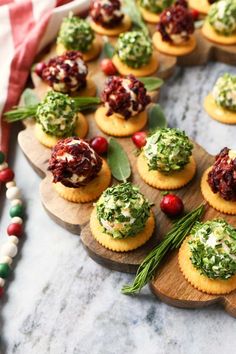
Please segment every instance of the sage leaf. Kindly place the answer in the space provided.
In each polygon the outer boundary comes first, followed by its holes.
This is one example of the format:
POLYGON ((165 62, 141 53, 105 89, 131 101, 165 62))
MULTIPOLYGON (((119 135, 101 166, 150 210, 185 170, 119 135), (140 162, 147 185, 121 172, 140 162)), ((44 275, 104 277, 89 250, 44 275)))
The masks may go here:
POLYGON ((142 16, 136 3, 134 0, 125 0, 123 1, 124 5, 124 11, 131 19, 134 28, 135 30, 135 27, 143 31, 143 33, 147 36, 149 36, 149 32, 148 28, 142 18, 142 16))
POLYGON ((35 93, 33 89, 28 88, 24 90, 22 94, 23 101, 26 107, 31 106, 37 105, 40 102, 39 99, 35 93))
POLYGON ((164 83, 163 80, 157 77, 141 77, 143 78, 139 78, 139 82, 140 81, 144 84, 147 91, 149 92, 154 91, 160 88, 163 84, 164 83))
POLYGON ((109 141, 107 158, 108 164, 111 170, 112 176, 119 181, 125 182, 130 176, 131 174, 131 169, 129 160, 127 155, 124 149, 123 148, 116 139, 110 137, 109 141))
POLYGON ((103 50, 104 52, 104 56, 111 59, 113 57, 115 50, 114 46, 109 42, 105 42, 103 50))
POLYGON ((167 121, 164 113, 160 105, 158 104, 153 104, 150 108, 148 112, 148 122, 149 130, 154 130, 163 128, 167 127, 167 121))

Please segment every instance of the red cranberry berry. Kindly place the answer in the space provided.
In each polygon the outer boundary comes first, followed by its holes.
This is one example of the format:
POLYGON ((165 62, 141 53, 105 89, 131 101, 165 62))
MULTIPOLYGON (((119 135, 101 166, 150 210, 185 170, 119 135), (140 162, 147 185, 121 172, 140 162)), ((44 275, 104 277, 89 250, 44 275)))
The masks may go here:
POLYGON ((144 145, 145 147, 147 135, 146 132, 142 131, 138 132, 137 132, 132 135, 132 140, 134 144, 135 144, 137 148, 141 149, 144 145))
POLYGON ((45 68, 46 68, 46 64, 44 62, 40 62, 36 64, 34 68, 34 72, 40 77, 42 76, 42 73, 45 68))
POLYGON ((182 214, 183 210, 184 210, 184 206, 182 201, 177 195, 173 194, 166 194, 162 199, 160 205, 161 210, 167 215, 171 217, 176 217, 182 214))
POLYGON ((105 75, 110 76, 115 75, 117 72, 117 70, 111 59, 106 58, 102 60, 100 66, 101 64, 101 68, 105 75))
POLYGON ((108 144, 107 139, 101 136, 96 136, 90 140, 90 146, 94 149, 97 154, 101 155, 106 153, 108 149, 108 144))

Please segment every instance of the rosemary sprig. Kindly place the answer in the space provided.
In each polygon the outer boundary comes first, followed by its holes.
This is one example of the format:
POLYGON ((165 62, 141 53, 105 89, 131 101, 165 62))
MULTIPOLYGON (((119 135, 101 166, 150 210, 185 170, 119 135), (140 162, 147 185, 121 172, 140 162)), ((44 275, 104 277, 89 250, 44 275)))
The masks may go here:
POLYGON ((167 233, 165 237, 147 256, 138 268, 133 284, 129 285, 125 285, 122 289, 122 293, 127 295, 131 295, 136 293, 140 291, 154 276, 156 270, 163 258, 169 250, 177 249, 181 244, 185 238, 185 237, 189 235, 194 224, 201 219, 204 213, 204 205, 200 205, 200 206, 191 212, 190 212, 175 222, 171 230, 167 233))
MULTIPOLYGON (((13 109, 9 111, 4 114, 5 118, 6 121, 10 123, 26 119, 26 118, 35 117, 38 105, 39 104, 34 104, 36 105, 20 106, 13 107, 13 109)), ((93 107, 101 102, 99 98, 97 97, 76 97, 74 98, 73 98, 75 102, 76 108, 78 111, 84 111, 93 108, 93 107)))

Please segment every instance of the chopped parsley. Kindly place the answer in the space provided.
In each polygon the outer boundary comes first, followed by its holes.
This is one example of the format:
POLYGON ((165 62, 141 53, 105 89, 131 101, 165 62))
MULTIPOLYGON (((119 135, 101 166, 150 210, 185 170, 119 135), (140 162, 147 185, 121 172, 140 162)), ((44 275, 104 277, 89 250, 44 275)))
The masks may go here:
POLYGON ((143 230, 150 215, 150 211, 151 205, 137 187, 128 182, 110 187, 104 192, 96 204, 97 217, 104 230, 104 232, 112 236, 113 238, 120 239, 134 236, 143 230))
POLYGON ((172 5, 174 1, 175 0, 139 0, 139 2, 140 6, 151 12, 156 13, 160 13, 166 8, 172 5))
POLYGON ((183 169, 185 165, 189 163, 189 160, 192 153, 193 145, 188 138, 184 132, 178 129, 166 128, 157 130, 154 134, 147 138, 147 142, 143 149, 148 165, 150 170, 157 170, 161 172, 166 173, 183 169))
POLYGON ((222 219, 215 219, 215 220, 204 222, 197 222, 191 233, 192 238, 189 242, 191 253, 191 261, 195 268, 199 269, 201 273, 212 279, 227 279, 236 273, 236 229, 232 226, 222 219))

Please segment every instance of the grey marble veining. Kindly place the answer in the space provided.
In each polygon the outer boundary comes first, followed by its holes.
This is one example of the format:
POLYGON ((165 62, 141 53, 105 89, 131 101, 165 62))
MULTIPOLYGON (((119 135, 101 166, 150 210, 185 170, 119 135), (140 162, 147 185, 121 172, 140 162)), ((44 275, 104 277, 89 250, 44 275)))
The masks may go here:
MULTIPOLYGON (((2 302, 0 309, 0 353, 33 354, 121 354, 183 354, 234 353, 236 345, 236 320, 228 315, 219 307, 215 306, 199 310, 187 310, 170 307, 160 302, 145 288, 139 296, 131 297, 125 296, 120 293, 122 285, 132 280, 132 276, 108 270, 93 262, 84 251, 78 236, 73 235, 54 224, 45 213, 39 201, 38 187, 40 180, 33 171, 16 145, 16 131, 14 131, 12 145, 15 149, 12 160, 19 185, 22 189, 27 203, 28 220, 26 226, 26 236, 22 243, 23 247, 15 261, 16 266, 6 289, 7 295, 2 302)), ((170 126, 182 128, 208 151, 213 154, 224 146, 236 148, 236 126, 226 126, 211 120, 202 109, 202 100, 210 90, 218 75, 227 70, 235 73, 236 69, 222 64, 208 64, 207 66, 184 69, 179 69, 175 76, 162 88, 161 103, 168 117, 170 126)), ((8 221, 8 203, 1 202, 0 246, 6 237, 5 231, 8 221)))

